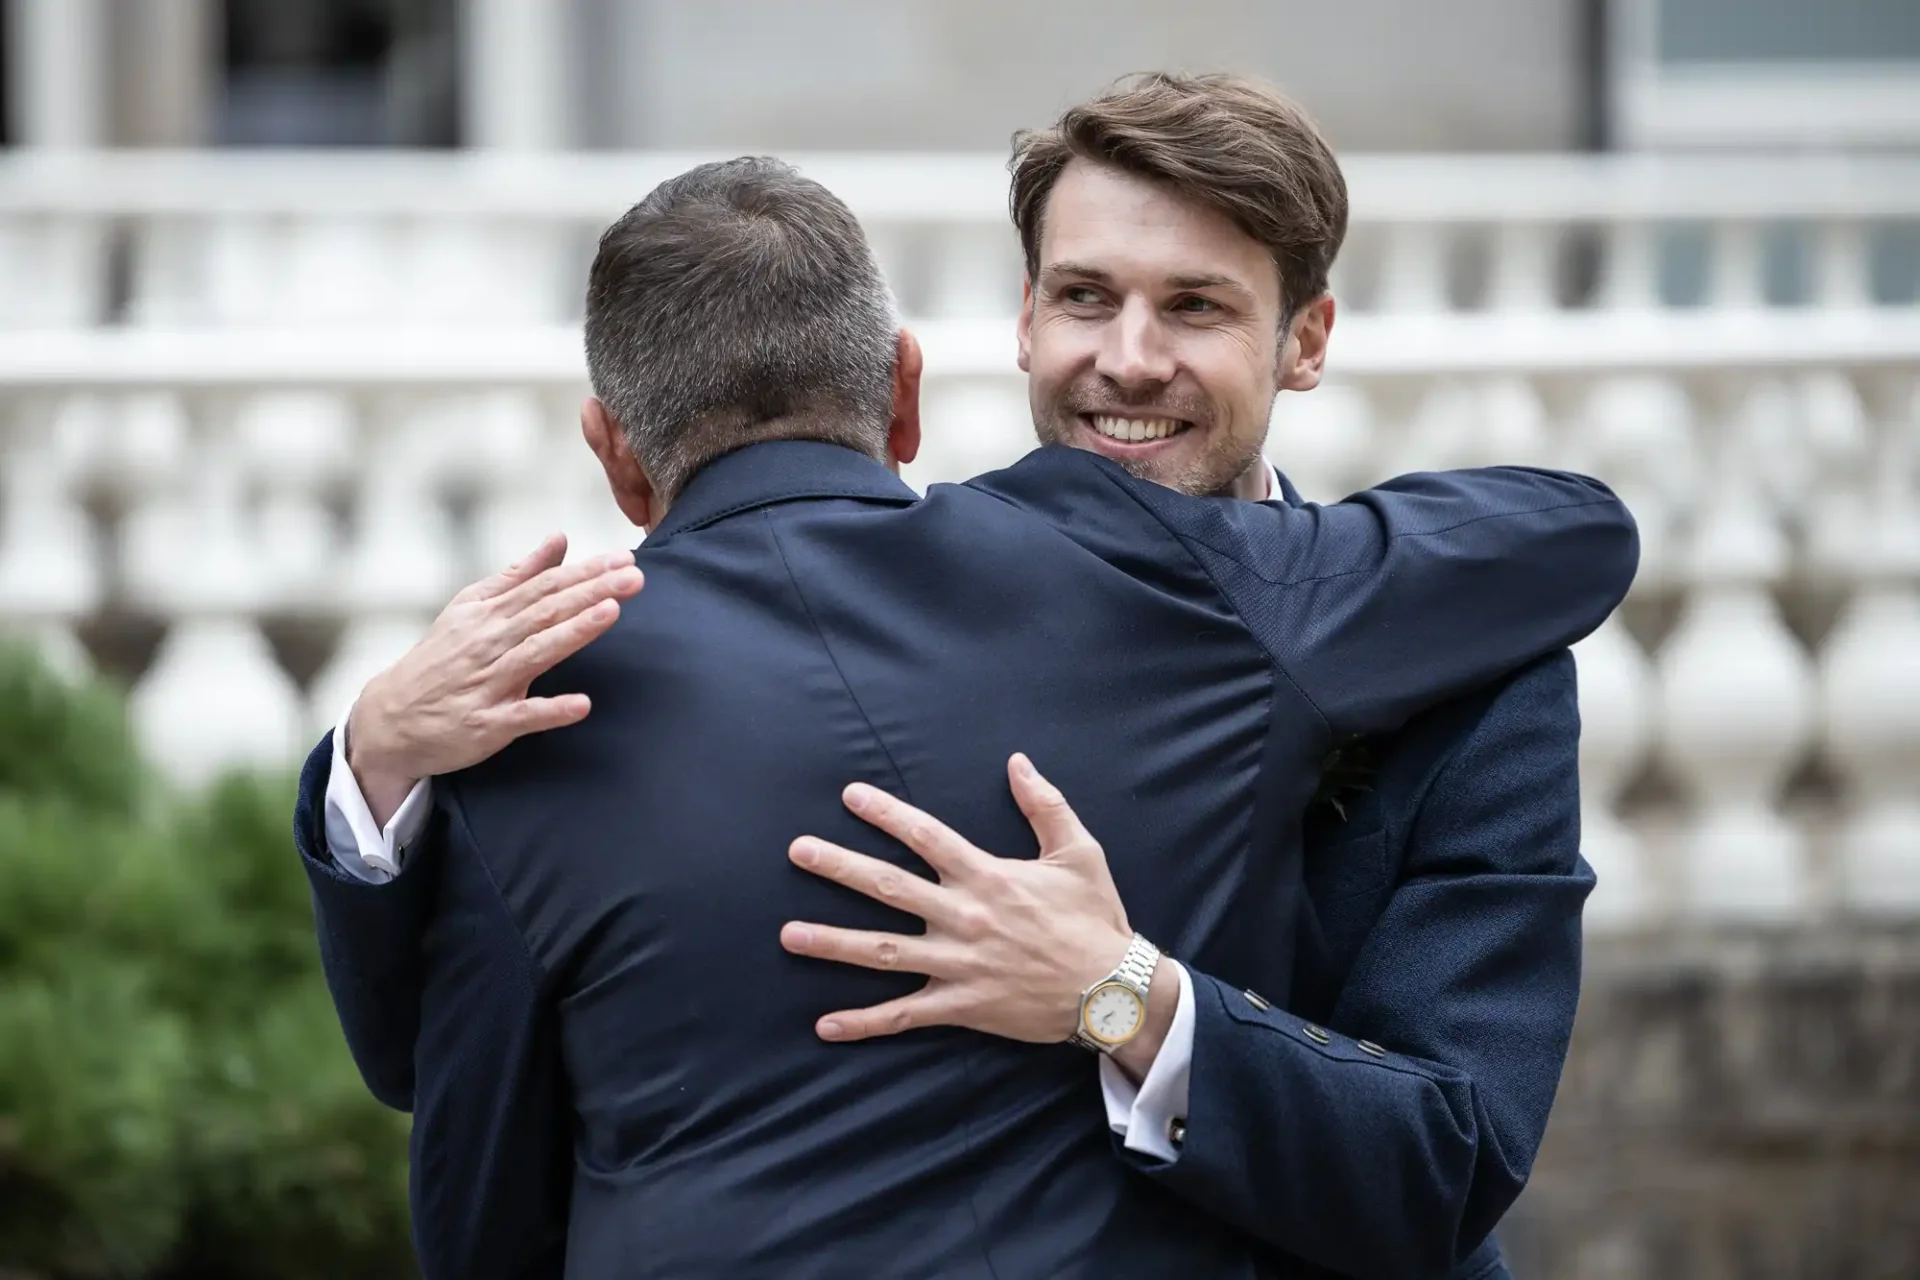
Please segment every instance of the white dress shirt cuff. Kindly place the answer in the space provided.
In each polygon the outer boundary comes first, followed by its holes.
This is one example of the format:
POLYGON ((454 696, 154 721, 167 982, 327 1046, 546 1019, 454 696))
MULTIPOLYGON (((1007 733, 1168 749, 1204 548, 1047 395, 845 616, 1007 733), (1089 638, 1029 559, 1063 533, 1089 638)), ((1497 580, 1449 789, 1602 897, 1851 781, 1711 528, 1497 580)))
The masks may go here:
POLYGON ((1180 983, 1178 1003, 1170 1029, 1147 1075, 1137 1087, 1120 1067, 1103 1054, 1099 1063, 1099 1074, 1110 1129, 1123 1137, 1126 1149, 1171 1163, 1179 1158, 1170 1136, 1171 1122, 1187 1117, 1195 1018, 1191 979, 1183 966, 1171 961, 1180 983))
POLYGON ((347 762, 347 730, 351 704, 335 729, 332 763, 325 798, 325 832, 330 854, 340 870, 370 883, 385 883, 400 873, 405 849, 417 839, 431 810, 431 780, 418 781, 383 830, 376 824, 361 789, 347 762))

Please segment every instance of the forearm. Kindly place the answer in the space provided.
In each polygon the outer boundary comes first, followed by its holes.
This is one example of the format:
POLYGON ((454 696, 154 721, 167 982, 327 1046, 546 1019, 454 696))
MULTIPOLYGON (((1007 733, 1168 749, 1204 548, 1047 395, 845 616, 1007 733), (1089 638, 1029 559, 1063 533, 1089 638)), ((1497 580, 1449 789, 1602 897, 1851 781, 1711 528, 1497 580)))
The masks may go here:
MULTIPOLYGON (((433 839, 424 834, 413 842, 407 873, 379 881, 346 867, 341 842, 356 845, 354 831, 335 832, 343 823, 334 805, 335 753, 332 734, 315 748, 302 771, 294 823, 295 842, 312 891, 317 939, 323 970, 348 1045, 369 1089, 383 1104, 404 1111, 412 1109, 414 1089, 414 1047, 418 1028, 420 983, 419 940, 430 908, 437 866, 433 839)), ((361 848, 358 860, 371 861, 373 850, 361 848)))

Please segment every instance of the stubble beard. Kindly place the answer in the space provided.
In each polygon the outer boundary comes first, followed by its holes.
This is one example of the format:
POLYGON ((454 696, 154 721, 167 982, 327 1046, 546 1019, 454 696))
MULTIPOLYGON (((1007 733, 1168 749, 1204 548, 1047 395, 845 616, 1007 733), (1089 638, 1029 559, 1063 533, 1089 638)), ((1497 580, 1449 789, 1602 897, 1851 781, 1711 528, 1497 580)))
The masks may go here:
MULTIPOLYGON (((1210 418, 1200 417, 1190 429, 1207 432, 1207 447, 1197 455, 1177 459, 1109 458, 1135 477, 1192 496, 1229 496, 1236 481, 1261 460, 1264 440, 1240 439, 1227 432, 1213 430, 1208 424, 1210 418)), ((1120 405, 1110 402, 1082 409, 1069 396, 1045 415, 1035 415, 1034 426, 1038 442, 1045 447, 1083 447, 1081 413, 1095 413, 1120 405)), ((1170 412, 1166 415, 1194 421, 1196 415, 1170 412)))

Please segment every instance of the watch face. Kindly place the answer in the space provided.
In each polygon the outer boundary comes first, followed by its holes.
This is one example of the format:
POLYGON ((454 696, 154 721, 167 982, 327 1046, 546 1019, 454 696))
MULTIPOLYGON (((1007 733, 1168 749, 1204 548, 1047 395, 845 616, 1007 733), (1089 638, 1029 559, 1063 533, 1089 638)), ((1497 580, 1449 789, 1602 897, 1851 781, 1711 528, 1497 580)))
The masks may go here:
POLYGON ((1109 1044, 1121 1043, 1131 1038, 1139 1028, 1143 1020, 1144 1008, 1139 996, 1132 990, 1117 983, 1109 983, 1096 988, 1086 1003, 1083 1015, 1087 1034, 1109 1044))

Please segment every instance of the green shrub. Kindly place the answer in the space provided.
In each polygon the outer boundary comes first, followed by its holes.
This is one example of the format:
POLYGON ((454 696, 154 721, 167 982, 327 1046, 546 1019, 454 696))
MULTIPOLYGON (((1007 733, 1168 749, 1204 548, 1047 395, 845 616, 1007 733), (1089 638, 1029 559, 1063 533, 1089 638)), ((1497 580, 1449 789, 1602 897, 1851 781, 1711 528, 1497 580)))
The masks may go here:
POLYGON ((405 1212, 405 1117, 383 1110, 365 1090, 348 1056, 319 972, 307 890, 290 843, 291 778, 231 777, 198 797, 169 796, 137 759, 119 697, 106 687, 69 688, 20 649, 0 645, 0 1270, 59 1278, 228 1275, 274 1280, 410 1274, 405 1212))

